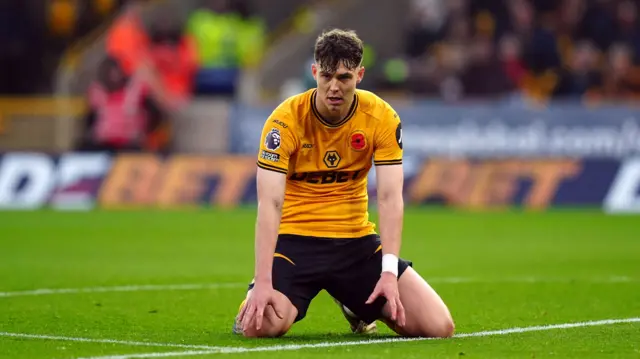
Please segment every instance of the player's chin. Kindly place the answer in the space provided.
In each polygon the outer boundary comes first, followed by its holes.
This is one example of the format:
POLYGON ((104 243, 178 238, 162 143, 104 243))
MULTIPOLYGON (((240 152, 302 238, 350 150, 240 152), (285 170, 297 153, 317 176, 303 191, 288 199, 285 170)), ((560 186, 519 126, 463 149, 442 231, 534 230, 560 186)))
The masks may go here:
POLYGON ((343 104, 342 102, 335 102, 331 101, 333 102, 327 102, 327 108, 331 111, 333 111, 338 112, 342 110, 343 104))

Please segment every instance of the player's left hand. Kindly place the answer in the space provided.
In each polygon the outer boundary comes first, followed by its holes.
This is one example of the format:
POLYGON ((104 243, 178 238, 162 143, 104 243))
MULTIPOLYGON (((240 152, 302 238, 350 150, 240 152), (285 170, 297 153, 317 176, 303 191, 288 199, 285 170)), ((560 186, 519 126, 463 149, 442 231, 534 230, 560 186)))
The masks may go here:
POLYGON ((391 319, 402 328, 405 324, 405 313, 404 308, 401 302, 398 287, 397 277, 392 273, 383 272, 374 290, 366 302, 366 304, 372 304, 377 298, 381 296, 386 298, 390 306, 391 313, 391 319))
POLYGON ((255 322, 255 326, 256 330, 260 330, 262 327, 264 317, 267 306, 271 305, 279 319, 283 319, 283 315, 279 313, 279 311, 275 309, 275 292, 271 284, 272 283, 261 283, 257 281, 240 313, 240 322, 243 323, 243 330, 247 331, 251 324, 255 322))

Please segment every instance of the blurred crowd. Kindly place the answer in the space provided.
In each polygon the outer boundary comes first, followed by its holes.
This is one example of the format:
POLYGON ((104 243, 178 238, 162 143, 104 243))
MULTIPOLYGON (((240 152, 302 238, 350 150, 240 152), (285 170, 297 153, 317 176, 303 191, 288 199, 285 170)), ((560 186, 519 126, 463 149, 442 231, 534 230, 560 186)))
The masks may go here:
POLYGON ((168 8, 153 16, 150 21, 143 21, 142 14, 146 1, 133 0, 126 3, 122 13, 113 23, 107 33, 106 44, 106 55, 99 68, 98 75, 87 93, 90 110, 85 121, 84 135, 79 145, 81 150, 131 150, 162 151, 171 147, 171 117, 185 107, 194 94, 233 97, 236 92, 237 79, 243 69, 257 64, 261 59, 265 38, 264 24, 259 17, 253 17, 242 0, 201 0, 198 7, 183 21, 168 8))
POLYGON ((410 27, 407 32, 405 58, 387 62, 386 86, 408 88, 413 92, 436 96, 448 100, 500 97, 511 95, 542 101, 550 99, 568 99, 586 101, 633 101, 640 93, 640 33, 637 0, 412 0, 410 27))
MULTIPOLYGON (((197 95, 212 95, 233 98, 237 92, 238 78, 243 70, 261 63, 266 47, 268 30, 261 16, 251 11, 251 0, 191 0, 188 14, 179 17, 169 6, 151 16, 144 16, 157 0, 23 0, 0 2, 0 66, 4 70, 0 80, 0 93, 19 94, 51 93, 53 76, 62 53, 72 44, 106 23, 103 54, 95 76, 85 94, 89 108, 78 148, 93 149, 163 151, 171 146, 171 119, 197 95)), ((407 0, 409 6, 402 51, 393 50, 391 56, 376 58, 376 48, 367 42, 364 64, 374 70, 364 86, 375 91, 390 89, 451 101, 499 98, 540 101, 568 99, 591 103, 635 100, 640 93, 640 30, 638 18, 639 0, 407 0)), ((305 89, 314 85, 307 62, 293 89, 305 89)))
MULTIPOLYGON (((393 88, 450 101, 496 98, 545 101, 551 99, 568 99, 592 102, 601 101, 631 101, 640 93, 640 38, 637 1, 627 0, 410 0, 411 8, 406 34, 404 55, 384 62, 386 76, 373 89, 393 88)), ((107 35, 107 56, 96 81, 89 89, 88 96, 92 111, 87 118, 82 148, 163 150, 171 145, 171 122, 167 119, 186 104, 193 94, 209 94, 234 97, 239 73, 242 69, 259 63, 265 46, 265 28, 260 18, 252 15, 245 2, 236 0, 201 0, 198 8, 181 23, 172 13, 157 14, 150 23, 141 21, 140 14, 144 1, 134 0, 125 4, 125 12, 114 22, 107 35)), ((313 86, 313 80, 305 67, 304 86, 313 86)))

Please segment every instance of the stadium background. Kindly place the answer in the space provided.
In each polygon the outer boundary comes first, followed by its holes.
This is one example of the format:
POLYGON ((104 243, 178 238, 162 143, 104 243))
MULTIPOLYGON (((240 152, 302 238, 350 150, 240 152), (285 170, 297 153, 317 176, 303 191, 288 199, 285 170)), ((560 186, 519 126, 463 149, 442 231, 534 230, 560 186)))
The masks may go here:
POLYGON ((640 122, 635 101, 640 90, 637 4, 632 1, 445 1, 432 0, 368 3, 364 1, 280 1, 276 7, 270 1, 195 1, 36 0, 3 3, 2 69, 0 111, 1 124, 0 205, 6 207, 80 206, 84 207, 135 206, 236 205, 255 201, 252 160, 260 139, 258 130, 274 106, 285 97, 314 85, 309 73, 313 41, 321 30, 334 26, 355 29, 366 43, 366 76, 362 88, 378 92, 399 111, 405 128, 406 198, 411 204, 440 203, 462 207, 488 207, 514 205, 541 209, 556 205, 602 207, 610 210, 639 211, 639 182, 640 122), (127 128, 126 122, 147 121, 153 125, 134 128, 123 141, 97 128, 127 128), (131 179, 139 175, 160 187, 148 195, 141 194, 147 185, 131 179), (109 80, 110 65, 124 73, 125 81, 109 80), (98 100, 107 93, 108 103, 98 100))

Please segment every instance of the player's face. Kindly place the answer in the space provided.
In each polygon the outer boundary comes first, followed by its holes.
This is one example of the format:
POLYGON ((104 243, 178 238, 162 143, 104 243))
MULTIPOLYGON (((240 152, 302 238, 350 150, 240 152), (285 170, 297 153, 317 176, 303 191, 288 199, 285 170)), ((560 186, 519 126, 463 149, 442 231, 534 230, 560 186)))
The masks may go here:
POLYGON ((360 67, 350 70, 341 63, 338 69, 333 73, 329 73, 322 71, 320 67, 316 64, 312 64, 312 69, 313 75, 317 82, 317 99, 330 113, 340 114, 348 110, 352 103, 357 84, 361 82, 364 74, 364 67, 360 67))

